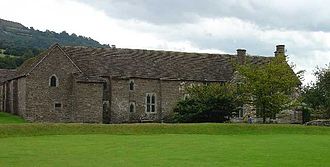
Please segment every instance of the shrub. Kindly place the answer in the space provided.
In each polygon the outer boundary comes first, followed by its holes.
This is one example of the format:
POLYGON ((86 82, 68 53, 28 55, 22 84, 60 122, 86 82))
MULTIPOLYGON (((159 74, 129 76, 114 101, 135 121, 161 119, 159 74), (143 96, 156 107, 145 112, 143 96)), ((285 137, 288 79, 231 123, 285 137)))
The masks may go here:
POLYGON ((234 90, 232 86, 228 84, 211 84, 207 85, 197 85, 185 88, 187 92, 188 97, 179 101, 177 105, 174 110, 175 113, 174 120, 178 122, 223 122, 229 119, 232 112, 234 112, 236 107, 235 106, 234 90))

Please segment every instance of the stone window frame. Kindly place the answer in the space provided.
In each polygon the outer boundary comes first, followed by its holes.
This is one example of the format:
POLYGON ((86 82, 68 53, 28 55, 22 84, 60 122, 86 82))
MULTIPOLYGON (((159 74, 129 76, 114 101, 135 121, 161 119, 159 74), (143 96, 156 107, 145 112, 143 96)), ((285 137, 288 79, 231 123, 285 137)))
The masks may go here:
POLYGON ((58 77, 54 74, 50 76, 49 79, 49 87, 58 87, 59 85, 59 81, 58 77), (54 76, 56 80, 56 85, 54 86, 51 85, 51 81, 54 76))
POLYGON ((156 93, 146 93, 145 98, 145 113, 156 113, 157 109, 157 98, 156 93), (150 98, 149 104, 148 101, 148 95, 150 98), (154 98, 154 102, 152 102, 153 96, 154 98), (154 107, 154 112, 153 110, 154 107))
POLYGON ((134 91, 135 89, 135 83, 133 79, 130 79, 128 83, 129 83, 129 91, 134 91))
POLYGON ((129 113, 135 113, 136 111, 136 103, 134 102, 130 102, 129 105, 129 113), (132 110, 131 106, 132 107, 133 105, 133 112, 132 110))
POLYGON ((183 100, 188 100, 186 99, 190 98, 190 94, 188 93, 184 93, 183 96, 183 100))
POLYGON ((61 111, 63 109, 63 105, 62 102, 55 101, 53 104, 53 107, 54 111, 61 111), (56 107, 57 104, 60 104, 60 107, 56 107))
POLYGON ((238 118, 243 118, 244 117, 244 113, 243 108, 239 110, 238 113, 238 118))

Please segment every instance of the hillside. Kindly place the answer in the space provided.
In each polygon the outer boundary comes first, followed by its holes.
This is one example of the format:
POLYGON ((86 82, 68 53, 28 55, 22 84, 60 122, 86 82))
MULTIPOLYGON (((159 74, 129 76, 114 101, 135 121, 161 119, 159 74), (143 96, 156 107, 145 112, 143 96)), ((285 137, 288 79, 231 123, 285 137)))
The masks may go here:
POLYGON ((41 51, 46 49, 50 47, 53 43, 58 43, 62 45, 77 46, 104 47, 109 47, 109 45, 103 45, 96 41, 88 37, 80 36, 73 33, 71 35, 64 31, 60 33, 57 33, 49 30, 43 31, 36 30, 32 27, 29 28, 19 23, 0 19, 0 68, 15 68, 21 64, 25 60, 40 53, 41 51))

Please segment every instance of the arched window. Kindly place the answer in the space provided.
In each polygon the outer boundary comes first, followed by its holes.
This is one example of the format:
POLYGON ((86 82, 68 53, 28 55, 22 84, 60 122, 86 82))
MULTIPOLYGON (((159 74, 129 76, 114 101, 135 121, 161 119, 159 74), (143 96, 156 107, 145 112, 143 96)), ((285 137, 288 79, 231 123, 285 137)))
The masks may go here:
POLYGON ((129 90, 133 91, 134 89, 134 82, 135 81, 131 80, 129 82, 129 90))
POLYGON ((49 83, 50 87, 57 87, 58 85, 58 80, 56 76, 54 75, 53 74, 50 78, 50 79, 49 83))
POLYGON ((130 105, 129 110, 131 113, 135 112, 135 102, 131 102, 130 105))

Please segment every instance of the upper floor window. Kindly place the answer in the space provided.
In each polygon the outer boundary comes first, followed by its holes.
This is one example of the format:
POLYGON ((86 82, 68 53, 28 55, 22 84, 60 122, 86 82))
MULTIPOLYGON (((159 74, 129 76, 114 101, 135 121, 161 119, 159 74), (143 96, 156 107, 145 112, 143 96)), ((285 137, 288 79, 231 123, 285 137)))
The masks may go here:
POLYGON ((135 87, 134 83, 133 79, 132 81, 131 79, 129 82, 129 90, 132 91, 134 90, 134 85, 135 87))
POLYGON ((49 80, 49 83, 50 87, 58 87, 58 78, 54 75, 52 75, 49 80))
POLYGON ((146 112, 156 112, 156 97, 155 93, 147 93, 146 96, 146 112))

